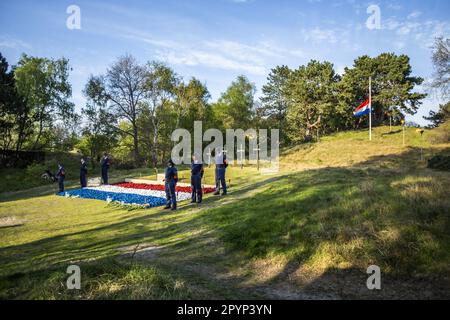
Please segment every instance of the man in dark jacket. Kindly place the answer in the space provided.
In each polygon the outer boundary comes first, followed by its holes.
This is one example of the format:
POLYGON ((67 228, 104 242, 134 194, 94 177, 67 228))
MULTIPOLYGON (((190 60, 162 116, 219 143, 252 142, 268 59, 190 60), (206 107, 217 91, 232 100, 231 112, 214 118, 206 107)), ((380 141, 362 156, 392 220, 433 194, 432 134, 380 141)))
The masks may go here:
POLYGON ((101 172, 102 176, 103 184, 107 185, 108 183, 108 172, 110 165, 110 161, 109 157, 107 153, 104 153, 104 156, 101 162, 101 172))
POLYGON ((165 172, 165 187, 166 199, 167 201, 165 209, 167 209, 176 210, 177 206, 176 191, 176 185, 178 181, 178 173, 174 163, 172 160, 169 160, 168 165, 165 172))
POLYGON ((222 186, 222 194, 223 196, 227 195, 226 174, 226 169, 228 166, 228 162, 225 154, 223 150, 219 148, 217 148, 215 152, 215 164, 216 168, 215 169, 216 191, 213 195, 220 195, 220 190, 222 186))
POLYGON ((191 203, 201 203, 202 201, 202 180, 204 173, 203 165, 200 160, 198 156, 199 155, 194 154, 192 158, 193 161, 191 165, 191 181, 192 195, 192 199, 191 203))
POLYGON ((81 188, 86 188, 87 186, 87 173, 88 171, 87 164, 84 158, 81 158, 80 175, 80 180, 81 188))
POLYGON ((59 193, 63 193, 64 192, 64 188, 65 172, 64 167, 61 165, 63 164, 58 164, 58 170, 55 176, 58 180, 59 189, 59 193))

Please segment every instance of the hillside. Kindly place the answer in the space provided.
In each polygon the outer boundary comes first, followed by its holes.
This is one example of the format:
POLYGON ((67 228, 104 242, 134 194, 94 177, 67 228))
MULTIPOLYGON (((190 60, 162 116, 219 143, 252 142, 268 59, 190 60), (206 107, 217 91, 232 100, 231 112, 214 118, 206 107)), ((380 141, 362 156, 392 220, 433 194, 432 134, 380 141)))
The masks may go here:
MULTIPOLYGON (((450 298, 450 173, 426 169, 426 161, 420 161, 420 147, 424 149, 424 160, 435 153, 448 153, 450 149, 446 127, 425 132, 423 140, 413 129, 408 129, 403 147, 401 128, 375 128, 373 142, 369 144, 367 131, 345 132, 321 138, 321 142, 283 150, 279 175, 261 176, 254 167, 230 168, 228 175, 232 185, 230 195, 226 197, 207 196, 204 205, 200 207, 183 202, 175 214, 158 208, 146 210, 131 210, 97 201, 61 198, 52 195, 52 186, 0 195, 0 218, 3 224, 0 230, 0 298, 141 298, 284 298, 288 299, 347 298, 450 298), (80 264, 84 274, 81 292, 68 292, 64 287, 67 266, 72 263, 80 264), (383 276, 382 291, 373 292, 366 289, 367 267, 373 264, 380 266, 383 276)), ((205 183, 211 183, 213 172, 208 168, 205 183)), ((113 179, 120 180, 121 176, 117 171, 113 179)), ((182 172, 183 178, 187 178, 188 172, 182 172)), ((144 170, 133 174, 145 175, 144 170)))
POLYGON ((449 153, 450 141, 450 121, 440 127, 432 130, 426 130, 423 137, 413 128, 407 128, 405 134, 405 144, 403 144, 403 128, 394 126, 391 130, 388 126, 373 128, 373 141, 369 143, 367 130, 343 132, 328 136, 322 137, 320 143, 307 144, 284 150, 282 158, 282 167, 287 170, 298 169, 320 168, 329 166, 334 167, 360 166, 369 165, 379 167, 412 168, 423 167, 425 162, 420 160, 420 148, 424 151, 423 158, 426 159, 437 153, 444 152, 449 153))

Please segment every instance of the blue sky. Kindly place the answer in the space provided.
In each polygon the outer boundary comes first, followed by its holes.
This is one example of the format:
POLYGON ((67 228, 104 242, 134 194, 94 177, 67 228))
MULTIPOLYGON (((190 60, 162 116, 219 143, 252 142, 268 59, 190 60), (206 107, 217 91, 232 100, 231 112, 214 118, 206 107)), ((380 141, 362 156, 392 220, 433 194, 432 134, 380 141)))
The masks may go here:
MULTIPOLYGON (((70 78, 73 88, 73 99, 79 110, 84 104, 82 90, 90 74, 102 74, 117 57, 126 53, 132 54, 141 62, 160 60, 167 62, 182 78, 196 77, 208 85, 214 102, 237 75, 244 74, 257 86, 257 97, 270 69, 282 63, 294 68, 306 63, 311 59, 332 61, 340 74, 357 57, 364 54, 375 56, 382 52, 391 52, 410 55, 414 75, 423 77, 428 82, 433 72, 431 61, 431 46, 436 36, 450 36, 450 0, 408 1, 308 0, 301 1, 239 0, 89 1, 39 1, 1 0, 0 5, 0 52, 14 65, 23 52, 31 55, 58 58, 62 56, 69 58, 73 69, 70 78), (73 4, 81 8, 81 30, 70 30, 66 27, 67 7, 73 4), (366 9, 371 5, 378 5, 381 10, 381 28, 371 30, 366 27, 366 22, 370 15, 366 9)), ((422 116, 441 101, 434 95, 430 95, 419 114, 409 119, 424 124, 422 116)))

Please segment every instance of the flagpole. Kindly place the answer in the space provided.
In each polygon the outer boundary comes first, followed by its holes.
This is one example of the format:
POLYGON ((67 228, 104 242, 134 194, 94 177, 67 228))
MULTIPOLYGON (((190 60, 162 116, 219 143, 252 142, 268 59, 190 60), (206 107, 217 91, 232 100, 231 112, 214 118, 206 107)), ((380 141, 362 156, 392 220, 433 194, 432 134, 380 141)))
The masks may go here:
POLYGON ((372 141, 372 100, 371 83, 371 77, 369 77, 369 133, 370 131, 369 136, 370 141, 372 141))

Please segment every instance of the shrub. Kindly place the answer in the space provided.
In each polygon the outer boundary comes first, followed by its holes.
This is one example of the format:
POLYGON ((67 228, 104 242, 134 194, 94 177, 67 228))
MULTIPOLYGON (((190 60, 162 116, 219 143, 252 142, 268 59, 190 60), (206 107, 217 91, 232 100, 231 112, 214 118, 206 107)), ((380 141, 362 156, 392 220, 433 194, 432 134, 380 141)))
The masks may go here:
POLYGON ((26 168, 26 174, 31 178, 36 178, 41 176, 45 171, 48 167, 44 164, 38 163, 33 163, 26 168))
POLYGON ((428 168, 444 171, 450 171, 450 156, 437 155, 432 158, 428 160, 428 168))

